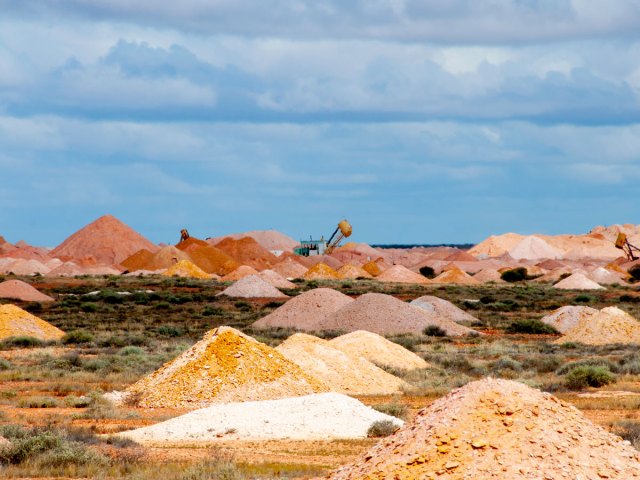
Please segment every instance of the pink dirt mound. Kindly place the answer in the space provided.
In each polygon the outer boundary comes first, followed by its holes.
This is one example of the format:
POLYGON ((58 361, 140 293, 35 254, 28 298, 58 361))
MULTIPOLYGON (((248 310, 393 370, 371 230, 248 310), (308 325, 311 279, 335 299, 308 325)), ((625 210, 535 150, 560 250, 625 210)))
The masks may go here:
POLYGON ((477 261, 476 257, 463 250, 458 250, 445 258, 444 260, 449 261, 473 262, 477 261))
POLYGON ((308 268, 303 265, 297 261, 291 258, 287 257, 276 265, 271 269, 285 278, 302 278, 308 269, 308 268))
POLYGON ((15 259, 4 259, 12 262, 1 267, 1 271, 5 273, 12 273, 16 275, 26 275, 45 274, 49 272, 50 268, 37 260, 15 259))
POLYGON ((53 298, 40 292, 29 284, 19 280, 8 280, 0 283, 0 298, 4 298, 15 299, 24 301, 47 302, 55 301, 53 298))
POLYGON ((501 273, 494 269, 484 269, 479 272, 473 275, 473 278, 482 283, 487 283, 491 282, 500 283, 507 283, 501 279, 501 273))
POLYGON ((278 263, 278 258, 266 249, 260 245, 252 237, 245 237, 237 240, 227 237, 222 240, 214 245, 214 246, 228 255, 241 264, 250 266, 258 271, 269 268, 278 263))
POLYGON ((411 333, 421 333, 427 326, 436 326, 444 330, 447 335, 455 336, 466 335, 474 332, 473 330, 458 324, 450 320, 430 314, 417 307, 408 304, 392 296, 378 293, 368 293, 361 296, 355 301, 343 307, 331 315, 320 320, 314 325, 310 325, 309 330, 321 331, 330 330, 351 332, 358 330, 363 330, 384 335, 411 333))
POLYGON ((586 306, 564 306, 555 310, 541 319, 542 322, 551 326, 561 333, 565 333, 573 328, 585 318, 590 318, 599 313, 599 310, 586 306))
POLYGON ((118 264, 141 249, 146 249, 152 252, 158 251, 158 247, 119 220, 110 215, 105 215, 73 234, 51 252, 51 256, 63 258, 80 259, 91 256, 99 263, 108 265, 118 264))
POLYGON ((478 319, 458 307, 449 301, 434 296, 426 295, 413 300, 410 304, 420 308, 430 314, 448 319, 457 322, 467 322, 471 323, 479 321, 478 319))
POLYGON ((315 326, 328 316, 339 310, 341 308, 353 302, 353 299, 335 290, 324 288, 316 288, 293 298, 270 314, 260 319, 251 326, 257 328, 269 328, 273 327, 290 328, 294 328, 299 330, 312 331, 315 326))
POLYGON ((532 235, 524 238, 519 243, 509 250, 509 255, 515 259, 527 259, 531 260, 544 259, 554 259, 562 257, 563 253, 562 251, 549 245, 546 241, 536 236, 532 235))
POLYGON ((553 285, 553 288, 562 289, 589 290, 605 289, 602 286, 586 277, 583 273, 575 273, 570 276, 553 285))
POLYGON ((425 277, 416 273, 401 265, 393 265, 384 271, 376 277, 376 280, 384 282, 395 283, 427 284, 431 282, 425 277))
POLYGON ((330 255, 319 255, 307 257, 312 267, 318 264, 323 263, 336 270, 344 264, 340 260, 330 255))
POLYGON ((45 263, 51 259, 51 257, 48 250, 44 248, 31 246, 22 241, 21 241, 14 245, 6 242, 0 245, 0 257, 10 257, 15 259, 36 260, 45 263))
POLYGON ((339 469, 330 476, 331 480, 435 479, 452 480, 590 479, 640 480, 640 454, 627 442, 591 422, 575 407, 552 396, 517 382, 489 378, 470 383, 433 402, 397 432, 381 441, 350 464, 339 469))
POLYGON ((79 276, 84 274, 84 269, 73 262, 66 262, 52 270, 45 275, 48 277, 68 277, 79 276))
POLYGON ((216 295, 225 295, 230 297, 247 298, 288 298, 288 296, 279 291, 279 290, 256 275, 250 275, 242 278, 223 291, 216 295))
POLYGON ((297 288, 297 285, 289 281, 285 278, 276 272, 268 269, 264 270, 258 274, 259 277, 271 285, 276 288, 280 288, 289 289, 297 288))
POLYGON ((372 278, 372 276, 367 272, 360 267, 350 264, 346 264, 339 268, 337 272, 341 278, 347 279, 368 278, 372 278))

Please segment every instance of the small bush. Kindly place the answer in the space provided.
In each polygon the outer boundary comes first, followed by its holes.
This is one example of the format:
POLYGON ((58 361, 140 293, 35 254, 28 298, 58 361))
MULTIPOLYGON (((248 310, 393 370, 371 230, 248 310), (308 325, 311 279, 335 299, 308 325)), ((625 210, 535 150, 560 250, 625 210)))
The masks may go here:
POLYGON ((515 321, 506 329, 507 333, 536 334, 558 334, 557 330, 550 325, 545 324, 539 320, 527 319, 515 321))
POLYGON ((154 308, 158 310, 167 310, 171 309, 171 304, 168 302, 164 301, 162 302, 158 302, 155 306, 154 308))
POLYGON ((393 434, 398 428, 393 421, 387 420, 383 420, 372 423, 367 432, 368 437, 376 438, 385 437, 393 434))
POLYGON ((63 337, 62 342, 65 344, 75 344, 90 343, 95 339, 91 333, 84 330, 75 330, 68 333, 63 337))
POLYGON ((435 278, 435 272, 433 268, 428 266, 424 266, 419 269, 419 273, 423 276, 430 279, 435 278))
POLYGON ((7 370, 11 368, 12 366, 12 364, 7 360, 3 358, 0 358, 0 371, 7 370))
POLYGON ((23 408, 53 408, 58 406, 58 402, 56 398, 51 397, 47 396, 35 396, 22 399, 18 402, 18 407, 23 408))
POLYGON ((203 463, 190 466, 178 477, 178 480, 209 480, 213 479, 220 480, 242 480, 245 478, 240 471, 231 458, 218 455, 218 459, 214 453, 214 458, 203 463))
POLYGON ((629 441, 636 449, 640 450, 640 423, 636 421, 628 420, 623 420, 615 423, 613 426, 616 433, 625 440, 629 441))
POLYGON ((180 329, 175 327, 169 326, 162 326, 157 329, 157 334, 162 336, 169 337, 178 337, 183 335, 183 331, 180 329))
POLYGON ((504 271, 501 275, 501 279, 507 282, 511 283, 516 282, 523 281, 527 279, 527 272, 526 268, 522 267, 511 269, 504 271))
POLYGON ((429 326, 428 326, 423 329, 423 333, 425 336, 440 337, 445 337, 446 335, 446 331, 440 327, 436 325, 431 325, 429 326))
POLYGON ((508 356, 504 356, 497 360, 492 363, 490 367, 494 373, 499 373, 505 370, 510 370, 514 372, 518 372, 522 371, 523 367, 521 363, 515 360, 508 356))
POLYGON ((97 304, 90 302, 85 302, 87 303, 82 303, 80 306, 81 311, 85 312, 86 313, 92 313, 96 312, 99 308, 97 304))
POLYGON ((24 348, 39 347, 44 345, 43 341, 37 338, 29 336, 14 336, 4 339, 0 344, 0 348, 4 349, 13 347, 24 348))
POLYGON ((532 357, 526 358, 523 362, 523 368, 528 369, 534 369, 538 373, 550 373, 555 371, 562 365, 562 361, 560 357, 553 355, 545 355, 538 357, 532 357))
POLYGON ((619 373, 619 366, 615 363, 605 358, 590 358, 588 359, 580 360, 568 363, 564 365, 557 369, 556 374, 559 375, 565 375, 570 371, 577 367, 590 366, 599 366, 607 368, 610 372, 619 373))
POLYGON ((139 355, 144 355, 145 351, 141 348, 136 346, 127 346, 120 349, 121 350, 117 353, 122 356, 139 355))
POLYGON ((595 297, 591 296, 592 295, 580 294, 582 295, 578 295, 574 298, 574 302, 579 303, 588 303, 592 302, 596 300, 595 297))
POLYGON ((396 417, 403 420, 407 419, 408 410, 406 405, 394 402, 395 403, 390 403, 373 405, 372 408, 382 413, 396 417))
POLYGON ((616 376, 607 368, 603 366, 581 366, 573 369, 568 372, 565 377, 565 386, 572 390, 580 390, 589 387, 593 387, 597 388, 617 381, 616 376))

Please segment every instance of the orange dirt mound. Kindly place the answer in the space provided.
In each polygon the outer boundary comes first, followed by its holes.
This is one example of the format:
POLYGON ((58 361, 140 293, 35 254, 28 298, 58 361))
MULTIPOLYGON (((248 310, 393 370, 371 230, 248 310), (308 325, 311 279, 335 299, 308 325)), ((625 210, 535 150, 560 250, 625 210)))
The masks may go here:
POLYGON ((61 339, 66 333, 45 321, 31 314, 12 304, 0 305, 0 340, 14 336, 31 336, 45 341, 61 339))
POLYGON ((146 249, 141 249, 132 255, 121 262, 120 265, 127 270, 131 272, 138 270, 145 269, 148 264, 153 260, 154 254, 150 251, 146 249))
POLYGON ((307 280, 322 280, 339 279, 340 277, 338 273, 334 269, 323 263, 318 263, 307 271, 304 275, 303 278, 307 280))
POLYGON ((20 280, 8 280, 0 283, 0 298, 4 298, 15 299, 24 301, 47 302, 55 301, 52 297, 51 297, 42 293, 30 285, 20 280))
POLYGON ((245 265, 242 265, 230 273, 222 277, 221 281, 236 281, 250 275, 256 275, 260 272, 249 266, 245 265))
POLYGON ((138 397, 140 406, 150 408, 199 408, 215 403, 224 403, 239 401, 265 400, 298 396, 327 391, 327 387, 318 380, 305 373, 300 367, 285 358, 281 353, 230 327, 221 327, 207 332, 203 339, 177 358, 167 363, 158 370, 140 380, 128 388, 127 392, 138 397))
POLYGON ((278 258, 266 249, 259 245, 256 240, 250 237, 246 237, 236 240, 228 237, 213 245, 217 248, 221 250, 241 264, 250 266, 258 271, 269 268, 278 263, 278 258))
POLYGON ((232 272, 240 266, 236 261, 220 249, 207 244, 203 246, 195 244, 187 247, 186 251, 196 265, 206 272, 223 276, 232 272))
POLYGON ((153 271, 156 270, 167 269, 181 261, 191 261, 190 257, 187 253, 177 249, 176 247, 171 246, 167 246, 162 248, 154 254, 150 261, 143 266, 140 270, 149 270, 153 271))
POLYGON ((362 269, 369 273, 371 276, 375 277, 379 276, 382 272, 382 270, 378 264, 378 263, 373 260, 366 263, 362 266, 362 269))
POLYGON ((330 476, 331 480, 433 479, 452 480, 475 479, 479 480, 500 479, 598 479, 603 478, 633 480, 640 479, 640 454, 627 442, 589 421, 578 409, 552 396, 517 382, 490 378, 469 383, 439 399, 420 411, 414 420, 404 425, 398 432, 384 439, 352 463, 339 469, 330 476))
POLYGON ((444 272, 432 280, 433 283, 446 284, 452 284, 475 285, 482 283, 469 275, 458 268, 455 268, 444 272))
POLYGON ((268 283, 277 288, 292 289, 297 288, 297 285, 289 281, 285 278, 273 270, 268 269, 264 270, 258 274, 259 277, 268 283))
POLYGON ((347 279, 368 278, 372 278, 372 275, 367 272, 360 267, 351 264, 347 264, 340 267, 337 271, 338 275, 342 278, 347 279))
POLYGON ((165 272, 161 274, 168 277, 175 276, 190 278, 207 279, 212 277, 208 274, 188 260, 183 260, 168 268, 165 272))
POLYGON ((69 257, 75 259, 80 259, 91 256, 99 263, 108 265, 118 264, 139 250, 144 249, 154 252, 159 248, 119 220, 110 215, 105 215, 86 226, 69 237, 51 252, 52 257, 69 257))
POLYGON ((206 241, 198 239, 194 237, 190 237, 178 243, 176 246, 179 250, 185 251, 191 248, 202 246, 207 246, 209 245, 206 241))

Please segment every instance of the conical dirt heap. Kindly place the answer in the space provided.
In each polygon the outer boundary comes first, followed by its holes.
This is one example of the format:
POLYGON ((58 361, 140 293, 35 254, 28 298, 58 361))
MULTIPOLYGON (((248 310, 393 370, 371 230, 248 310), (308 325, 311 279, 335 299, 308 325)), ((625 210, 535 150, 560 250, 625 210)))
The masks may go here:
POLYGON ((460 480, 517 479, 603 479, 640 480, 640 454, 626 442, 591 422, 576 408, 550 395, 513 381, 492 379, 486 379, 470 383, 437 400, 419 412, 416 418, 390 437, 383 440, 351 464, 341 468, 330 476, 331 480, 418 479, 460 480))
POLYGON ((360 267, 350 264, 345 264, 337 270, 339 276, 344 279, 370 278, 373 277, 367 272, 360 267))
POLYGON ((119 263, 142 249, 146 249, 152 252, 156 252, 159 248, 125 224, 111 215, 105 215, 84 227, 69 237, 51 252, 51 256, 62 258, 66 257, 78 259, 93 257, 98 263, 110 265, 119 263))
POLYGON ((586 318, 590 318, 599 313, 599 310, 586 306, 564 306, 555 310, 541 319, 542 322, 551 326, 561 333, 565 333, 577 326, 580 321, 586 318))
POLYGON ((478 319, 458 307, 449 301, 434 296, 426 295, 413 300, 410 304, 420 308, 429 313, 438 316, 457 322, 477 322, 478 319))
POLYGON ((381 336, 371 332, 359 330, 331 339, 330 343, 333 347, 351 355, 356 355, 361 356, 378 366, 383 367, 389 367, 398 370, 409 370, 428 367, 430 365, 419 356, 398 344, 392 342, 381 336))
POLYGON ((401 265, 394 265, 386 270, 376 277, 376 279, 383 282, 399 283, 403 283, 426 284, 431 282, 425 277, 412 271, 401 265))
POLYGON ((14 336, 28 336, 37 338, 41 340, 60 340, 66 333, 45 321, 31 314, 12 304, 0 305, 0 340, 14 336))
POLYGON ((560 289, 590 290, 601 290, 605 288, 588 278, 582 273, 575 273, 570 276, 560 281, 553 286, 553 288, 560 289))
POLYGON ((341 308, 353 302, 353 299, 342 293, 332 289, 326 288, 317 288, 303 293, 291 299, 270 314, 256 321, 252 326, 254 328, 270 328, 274 327, 291 328, 310 331, 318 325, 321 320, 337 311, 341 308))
POLYGON ((456 267, 442 273, 432 280, 433 283, 446 284, 476 285, 480 284, 481 282, 472 277, 465 272, 456 267))
POLYGON ((640 323, 633 317, 624 311, 616 307, 607 307, 592 315, 583 316, 574 327, 567 331, 566 334, 554 342, 560 344, 568 342, 574 342, 591 345, 622 344, 636 344, 640 345, 640 323))
POLYGON ((288 296, 279 291, 279 290, 261 278, 257 275, 249 275, 237 281, 232 285, 216 295, 223 295, 231 297, 246 298, 288 298, 288 296))
POLYGON ((215 247, 224 252, 235 260, 240 264, 250 266, 259 271, 264 269, 269 268, 279 262, 277 257, 257 243, 256 240, 250 237, 244 237, 237 240, 227 237, 214 245, 215 247))
POLYGON ((162 275, 169 277, 175 276, 189 278, 207 279, 212 277, 210 275, 188 260, 181 260, 167 269, 162 275))
POLYGON ((126 392, 136 398, 141 407, 198 408, 215 403, 283 398, 328 391, 327 387, 284 357, 281 353, 230 327, 220 327, 205 334, 204 338, 178 357, 129 387, 126 392))
POLYGON ((339 274, 332 268, 324 263, 318 263, 312 267, 304 274, 303 278, 307 280, 325 280, 340 279, 339 274))
POLYGON ((317 378, 327 385, 334 391, 351 395, 388 395, 400 393, 402 388, 409 386, 400 379, 386 372, 363 357, 347 353, 335 347, 328 341, 307 334, 296 333, 275 348, 288 359, 300 366, 303 370, 317 378))
POLYGON ((51 297, 42 293, 30 285, 20 280, 8 280, 0 283, 0 298, 4 298, 15 299, 23 301, 48 302, 54 301, 55 300, 51 297))

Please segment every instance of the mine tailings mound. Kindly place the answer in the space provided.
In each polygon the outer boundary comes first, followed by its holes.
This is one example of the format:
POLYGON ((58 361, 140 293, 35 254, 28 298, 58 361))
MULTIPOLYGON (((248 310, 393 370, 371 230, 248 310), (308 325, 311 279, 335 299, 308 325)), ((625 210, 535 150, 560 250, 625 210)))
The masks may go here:
POLYGON ((449 336, 459 336, 474 333, 475 331, 444 318, 429 314, 392 296, 378 293, 368 293, 361 296, 355 301, 343 307, 339 310, 309 326, 309 330, 320 331, 324 330, 345 331, 365 330, 383 335, 410 333, 420 334, 427 326, 437 326, 443 329, 449 336))
POLYGON ((568 330, 565 335, 554 342, 560 344, 570 342, 580 343, 589 345, 624 344, 635 344, 640 345, 640 323, 633 317, 617 307, 607 307, 592 315, 582 315, 574 327, 568 330))
POLYGON ((0 298, 4 298, 15 299, 23 301, 46 302, 54 301, 55 300, 51 297, 42 293, 30 285, 20 280, 8 280, 0 283, 0 298))
POLYGON ((307 331, 311 331, 327 316, 337 311, 341 308, 353 302, 353 299, 335 290, 327 288, 317 288, 303 293, 291 299, 268 315, 253 323, 252 328, 272 328, 276 327, 285 328, 292 328, 307 331))
POLYGON ((111 215, 105 215, 84 227, 69 237, 51 252, 51 256, 61 258, 66 257, 80 259, 87 257, 92 257, 99 263, 108 265, 118 264, 141 249, 145 249, 153 252, 157 251, 158 247, 128 226, 111 215))
POLYGON ((321 393, 305 396, 275 400, 222 404, 194 411, 158 424, 120 433, 116 436, 127 438, 146 445, 166 446, 166 442, 192 444, 196 442, 210 442, 232 440, 315 440, 362 439, 367 437, 367 431, 374 422, 388 421, 399 427, 403 425, 402 421, 396 418, 379 412, 350 397, 337 393, 321 393))
POLYGON ((246 298, 288 298, 288 296, 279 291, 279 290, 261 278, 257 275, 249 275, 239 280, 216 295, 218 296, 223 295, 231 297, 246 298))
POLYGON ((429 367, 429 364, 423 359, 414 353, 395 343, 375 333, 359 330, 332 339, 329 343, 334 347, 348 354, 361 356, 378 366, 383 367, 389 367, 395 370, 410 370, 429 367))
POLYGON ((17 336, 28 336, 37 338, 44 341, 55 340, 61 339, 66 334, 62 330, 12 304, 0 305, 0 340, 10 337, 17 336))
POLYGON ((296 333, 275 348, 288 359, 300 366, 304 371, 319 379, 334 391, 352 395, 389 395, 401 393, 402 389, 410 387, 404 381, 386 372, 363 357, 345 352, 336 348, 328 341, 307 334, 296 333))
POLYGON ((627 480, 640 479, 640 454, 627 442, 592 423, 576 408, 550 395, 516 382, 491 378, 470 383, 437 400, 417 414, 416 418, 391 436, 383 440, 351 464, 339 469, 330 476, 331 480, 380 479, 440 479, 447 480, 478 479, 596 479, 605 478, 627 480))
POLYGON ((214 246, 234 259, 240 264, 250 266, 259 271, 269 268, 278 263, 278 258, 266 249, 261 246, 252 237, 244 237, 238 240, 227 237, 222 240, 214 245, 214 246))
POLYGON ((478 319, 456 306, 452 303, 438 297, 426 295, 413 300, 410 304, 420 308, 426 312, 433 315, 438 316, 457 322, 478 322, 478 319))
POLYGON ((599 313, 599 310, 586 306, 564 306, 555 310, 541 319, 542 322, 551 326, 561 333, 566 333, 576 326, 581 320, 590 318, 599 313))
POLYGON ((287 359, 279 352, 230 327, 219 327, 205 334, 204 338, 178 357, 129 387, 126 391, 130 401, 134 397, 138 406, 152 408, 199 408, 215 403, 224 403, 238 401, 263 400, 299 396, 327 391, 327 387, 287 359))

